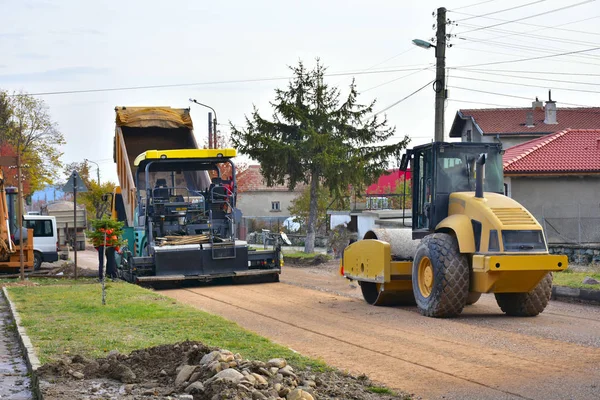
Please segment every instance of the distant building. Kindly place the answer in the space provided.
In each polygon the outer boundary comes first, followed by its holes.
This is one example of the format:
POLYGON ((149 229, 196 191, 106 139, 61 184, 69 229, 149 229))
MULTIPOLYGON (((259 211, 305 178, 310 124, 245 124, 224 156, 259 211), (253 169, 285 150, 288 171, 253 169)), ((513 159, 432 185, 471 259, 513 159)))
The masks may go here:
POLYGON ((285 185, 277 185, 270 187, 266 185, 266 180, 263 176, 260 170, 260 165, 250 165, 248 168, 240 173, 237 178, 238 184, 238 192, 237 206, 246 218, 279 218, 284 219, 290 216, 288 209, 292 202, 304 189, 306 185, 300 184, 292 191, 285 185))
POLYGON ((600 193, 600 129, 567 129, 511 147, 503 156, 504 174, 507 194, 519 202, 534 215, 543 226, 549 243, 600 243, 600 209, 599 205, 600 193))
POLYGON ((543 102, 536 99, 530 108, 478 109, 464 109, 458 110, 451 127, 449 137, 454 138, 460 138, 464 142, 502 142, 504 150, 522 143, 568 129, 600 129, 600 107, 578 108, 557 108, 557 102, 550 100, 543 102))

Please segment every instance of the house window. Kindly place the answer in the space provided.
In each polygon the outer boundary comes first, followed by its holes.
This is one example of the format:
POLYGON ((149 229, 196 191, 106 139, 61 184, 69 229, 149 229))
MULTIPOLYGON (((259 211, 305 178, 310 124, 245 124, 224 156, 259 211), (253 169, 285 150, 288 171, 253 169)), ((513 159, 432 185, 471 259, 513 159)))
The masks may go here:
POLYGON ((272 201, 271 204, 271 211, 278 212, 276 211, 281 211, 280 208, 280 202, 278 201, 272 201))
POLYGON ((472 141, 472 137, 471 130, 467 130, 466 133, 466 142, 470 142, 472 141))

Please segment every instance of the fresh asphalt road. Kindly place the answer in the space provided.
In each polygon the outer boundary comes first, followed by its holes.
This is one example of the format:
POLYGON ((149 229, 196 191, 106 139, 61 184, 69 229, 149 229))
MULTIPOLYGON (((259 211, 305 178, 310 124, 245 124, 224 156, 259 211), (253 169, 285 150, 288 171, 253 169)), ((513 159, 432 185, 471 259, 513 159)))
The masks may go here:
POLYGON ((280 283, 222 286, 209 286, 161 291, 166 295, 206 311, 220 315, 305 355, 319 358, 336 367, 357 374, 363 373, 389 387, 406 391, 422 398, 433 399, 600 399, 600 307, 552 301, 543 314, 533 318, 516 318, 503 315, 495 302, 493 295, 484 295, 477 304, 467 307, 458 319, 434 319, 421 316, 414 307, 373 307, 363 301, 358 288, 335 275, 335 266, 325 268, 298 268, 284 267, 280 283))

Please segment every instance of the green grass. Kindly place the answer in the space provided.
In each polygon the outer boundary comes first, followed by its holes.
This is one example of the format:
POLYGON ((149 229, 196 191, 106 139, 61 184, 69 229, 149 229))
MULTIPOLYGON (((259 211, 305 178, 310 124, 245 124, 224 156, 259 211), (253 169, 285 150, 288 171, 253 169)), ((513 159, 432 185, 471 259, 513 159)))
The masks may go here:
POLYGON ((266 360, 276 357, 283 357, 293 365, 302 368, 309 366, 316 370, 329 370, 324 362, 302 356, 285 347, 273 343, 267 339, 243 329, 235 323, 182 304, 152 291, 131 284, 116 282, 107 285, 107 305, 101 305, 101 285, 84 284, 62 280, 63 285, 51 285, 32 287, 9 287, 9 293, 21 316, 22 323, 33 343, 42 363, 53 361, 65 354, 78 354, 95 357, 102 356, 113 349, 125 354, 137 349, 189 340, 200 341, 207 345, 228 349, 249 359, 266 360))
POLYGON ((379 394, 383 394, 394 395, 395 393, 390 389, 385 387, 375 386, 369 386, 371 387, 367 387, 367 390, 373 393, 379 394))
POLYGON ((284 252, 284 258, 292 258, 307 259, 311 259, 317 257, 323 257, 330 261, 331 257, 331 256, 321 253, 306 253, 298 251, 293 251, 295 252, 284 252))
MULTIPOLYGON (((73 281, 71 279, 65 278, 26 278, 26 281, 30 281, 39 285, 63 285, 67 282, 73 281)), ((19 278, 13 278, 9 279, 0 279, 0 288, 5 284, 17 283, 21 282, 19 278)), ((95 283, 97 278, 84 277, 80 277, 77 282, 81 284, 88 283, 95 283)))
POLYGON ((575 288, 579 288, 600 290, 600 285, 586 285, 582 284, 583 279, 588 276, 597 280, 600 281, 600 273, 582 272, 574 272, 568 269, 567 270, 560 272, 554 274, 553 284, 555 285, 566 286, 575 288))

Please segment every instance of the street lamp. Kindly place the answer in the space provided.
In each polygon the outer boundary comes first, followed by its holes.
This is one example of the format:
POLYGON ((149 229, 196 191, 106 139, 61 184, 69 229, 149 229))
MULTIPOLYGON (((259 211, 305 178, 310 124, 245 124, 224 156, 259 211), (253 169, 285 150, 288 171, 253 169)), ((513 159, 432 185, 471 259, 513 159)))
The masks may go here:
POLYGON ((95 162, 88 159, 84 159, 84 161, 92 163, 96 165, 97 167, 97 181, 99 187, 100 185, 100 174, 99 167, 98 163, 95 162))
POLYGON ((423 49, 428 49, 431 47, 437 48, 436 47, 436 46, 429 42, 419 39, 414 39, 413 38, 412 43, 418 47, 425 48, 423 49))
POLYGON ((443 7, 437 9, 437 27, 436 40, 437 46, 431 43, 420 39, 411 40, 413 44, 424 49, 435 48, 436 52, 436 79, 433 87, 436 94, 435 101, 435 122, 434 141, 439 142, 443 142, 444 138, 444 104, 446 99, 445 70, 446 27, 446 9, 443 7))
POLYGON ((213 148, 213 141, 214 143, 214 148, 217 148, 217 114, 215 110, 211 107, 205 104, 201 103, 194 99, 190 98, 189 101, 196 104, 211 109, 214 114, 214 120, 211 121, 210 114, 209 112, 209 148, 213 148), (214 139, 213 136, 213 129, 214 131, 214 139))

